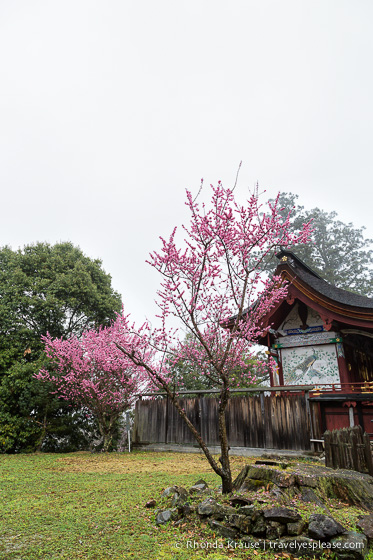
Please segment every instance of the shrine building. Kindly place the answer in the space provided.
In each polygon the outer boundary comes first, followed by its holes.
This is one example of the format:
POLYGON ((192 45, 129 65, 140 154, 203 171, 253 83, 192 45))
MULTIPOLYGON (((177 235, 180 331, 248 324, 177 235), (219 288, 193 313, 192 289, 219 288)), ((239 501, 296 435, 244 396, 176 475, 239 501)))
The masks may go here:
POLYGON ((259 340, 259 344, 267 346, 268 352, 277 362, 277 372, 271 377, 271 386, 312 386, 310 400, 319 402, 320 422, 323 431, 360 424, 366 432, 373 436, 373 298, 359 295, 337 287, 328 283, 290 251, 282 250, 277 256, 280 261, 275 273, 289 282, 287 296, 276 305, 263 320, 263 326, 269 329, 267 335, 259 340))

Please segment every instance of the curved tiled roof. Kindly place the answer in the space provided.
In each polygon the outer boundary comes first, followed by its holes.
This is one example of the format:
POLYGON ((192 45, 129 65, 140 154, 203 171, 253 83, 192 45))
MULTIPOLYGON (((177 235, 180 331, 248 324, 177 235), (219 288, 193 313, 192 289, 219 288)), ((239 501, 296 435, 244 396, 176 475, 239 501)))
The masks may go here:
POLYGON ((347 306, 369 309, 373 309, 373 298, 364 296, 339 288, 334 285, 327 282, 319 276, 316 272, 311 269, 291 251, 282 250, 275 256, 282 261, 279 266, 286 263, 298 278, 317 292, 331 300, 347 306), (287 260, 283 260, 285 256, 287 260))

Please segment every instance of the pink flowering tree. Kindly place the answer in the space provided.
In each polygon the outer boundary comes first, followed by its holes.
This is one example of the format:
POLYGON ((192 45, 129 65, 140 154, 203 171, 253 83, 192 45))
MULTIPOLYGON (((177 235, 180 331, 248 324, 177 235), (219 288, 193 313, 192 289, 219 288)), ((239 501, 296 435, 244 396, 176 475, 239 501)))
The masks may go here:
POLYGON ((61 398, 83 407, 96 419, 102 439, 104 452, 108 450, 112 440, 116 423, 122 413, 130 408, 139 392, 149 389, 150 380, 143 370, 137 366, 121 352, 113 342, 108 330, 103 328, 98 331, 92 330, 85 331, 80 338, 73 336, 66 340, 57 338, 53 339, 49 334, 43 338, 46 353, 50 360, 50 368, 41 370, 35 377, 40 380, 53 382, 56 388, 55 392, 61 398))
POLYGON ((286 293, 287 287, 279 277, 263 278, 262 266, 266 258, 278 248, 306 242, 310 231, 310 224, 305 224, 301 232, 291 232, 289 217, 282 218, 277 200, 265 209, 256 190, 244 206, 235 202, 232 190, 226 189, 219 183, 217 187, 211 186, 212 197, 209 205, 199 204, 187 190, 187 203, 190 213, 190 226, 183 227, 184 239, 180 244, 176 240, 176 227, 168 240, 161 238, 161 251, 151 253, 149 264, 158 271, 162 279, 158 293, 159 327, 154 327, 148 322, 137 328, 128 315, 119 317, 111 329, 114 341, 126 357, 135 365, 144 369, 155 386, 165 391, 199 444, 214 471, 221 477, 224 494, 233 490, 225 416, 231 388, 239 386, 238 372, 243 372, 243 386, 248 384, 247 360, 256 339, 264 334, 262 319, 286 293), (218 425, 221 454, 219 461, 215 460, 204 440, 179 403, 177 394, 172 388, 172 364, 181 361, 191 364, 219 390, 218 425), (181 325, 182 335, 179 340, 177 330, 169 327, 170 318, 175 323, 175 317, 181 325))

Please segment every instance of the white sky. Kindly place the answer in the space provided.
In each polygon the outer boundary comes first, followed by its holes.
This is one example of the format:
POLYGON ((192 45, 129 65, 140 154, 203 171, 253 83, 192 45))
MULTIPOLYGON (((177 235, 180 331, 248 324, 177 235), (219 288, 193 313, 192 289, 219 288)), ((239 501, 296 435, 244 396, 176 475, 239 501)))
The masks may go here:
POLYGON ((372 210, 373 163, 372 152, 373 110, 373 2, 369 0, 187 0, 0 0, 0 176, 1 198, 0 244, 15 248, 38 241, 71 241, 92 258, 102 258, 104 269, 112 275, 113 287, 121 293, 127 310, 138 320, 153 316, 158 277, 144 262, 149 252, 159 247, 158 237, 168 235, 174 226, 185 220, 184 193, 186 187, 197 192, 202 176, 207 184, 222 180, 227 187, 233 184, 239 161, 244 160, 237 191, 241 199, 256 182, 272 196, 283 190, 299 194, 301 205, 337 211, 341 220, 367 226, 367 235, 373 237, 372 210))

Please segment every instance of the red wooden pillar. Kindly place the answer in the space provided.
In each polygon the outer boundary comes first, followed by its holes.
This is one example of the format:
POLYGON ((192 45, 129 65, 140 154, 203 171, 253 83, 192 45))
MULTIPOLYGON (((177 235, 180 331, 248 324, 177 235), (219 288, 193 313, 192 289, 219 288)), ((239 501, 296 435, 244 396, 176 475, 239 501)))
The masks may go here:
POLYGON ((336 351, 339 370, 341 384, 349 384, 351 380, 347 364, 344 353, 343 344, 342 346, 342 341, 337 341, 340 339, 337 339, 336 346, 336 351))

